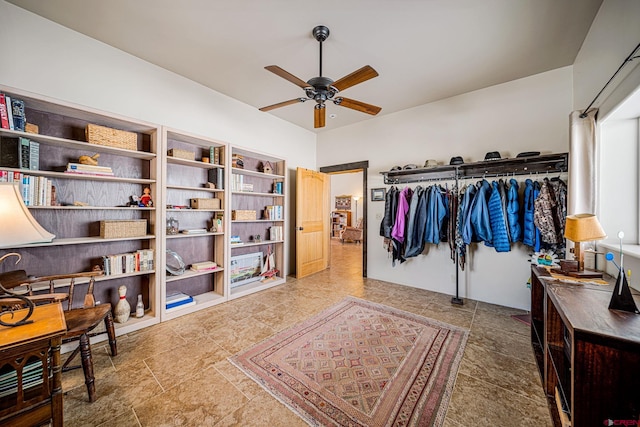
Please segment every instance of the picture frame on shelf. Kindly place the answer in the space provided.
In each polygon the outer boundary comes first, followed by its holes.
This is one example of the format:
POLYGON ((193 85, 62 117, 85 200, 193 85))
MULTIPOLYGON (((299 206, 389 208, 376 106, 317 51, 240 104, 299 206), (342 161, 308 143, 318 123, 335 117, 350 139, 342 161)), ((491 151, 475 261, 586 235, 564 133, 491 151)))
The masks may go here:
POLYGON ((372 188, 371 191, 371 201, 385 201, 386 193, 386 188, 372 188))
POLYGON ((262 251, 252 253, 234 256, 230 260, 230 274, 229 274, 231 286, 232 288, 254 282, 260 280, 264 260, 262 251))

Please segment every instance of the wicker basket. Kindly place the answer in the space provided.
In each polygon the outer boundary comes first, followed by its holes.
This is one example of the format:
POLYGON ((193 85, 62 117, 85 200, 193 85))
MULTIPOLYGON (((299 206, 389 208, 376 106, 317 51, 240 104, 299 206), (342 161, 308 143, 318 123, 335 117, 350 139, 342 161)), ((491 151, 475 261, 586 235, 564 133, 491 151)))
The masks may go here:
POLYGON ((168 150, 168 156, 174 157, 186 160, 195 160, 195 152, 194 152, 189 151, 181 149, 173 148, 168 150))
POLYGON ((131 150, 137 150, 137 134, 132 132, 124 131, 115 129, 92 124, 87 124, 86 131, 86 138, 88 143, 93 144, 107 146, 131 150))
POLYGON ((254 210, 232 210, 232 220, 256 220, 257 218, 256 211, 254 210))
POLYGON ((145 236, 147 233, 147 219, 142 219, 140 220, 106 220, 100 221, 100 237, 105 238, 117 238, 136 237, 145 236))
POLYGON ((191 198, 190 201, 190 207, 193 209, 220 209, 221 205, 221 200, 216 198, 191 198))

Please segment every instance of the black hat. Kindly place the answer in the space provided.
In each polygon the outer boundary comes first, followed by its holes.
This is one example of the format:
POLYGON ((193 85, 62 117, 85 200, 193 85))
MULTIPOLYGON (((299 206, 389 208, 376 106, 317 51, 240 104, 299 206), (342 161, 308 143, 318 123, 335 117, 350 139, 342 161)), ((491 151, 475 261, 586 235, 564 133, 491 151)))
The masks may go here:
POLYGON ((500 153, 496 151, 492 151, 494 152, 487 152, 484 158, 485 162, 486 161, 498 160, 501 159, 500 153))
POLYGON ((455 156, 450 159, 450 165, 457 165, 464 164, 463 158, 460 156, 455 156))
POLYGON ((402 167, 398 166, 395 166, 391 168, 391 171, 395 171, 402 170, 402 167))
POLYGON ((530 151, 528 152, 522 152, 516 155, 517 158, 527 157, 531 157, 540 155, 540 152, 538 151, 530 151))
POLYGON ((403 167, 404 170, 416 169, 419 167, 415 164, 408 164, 403 167))

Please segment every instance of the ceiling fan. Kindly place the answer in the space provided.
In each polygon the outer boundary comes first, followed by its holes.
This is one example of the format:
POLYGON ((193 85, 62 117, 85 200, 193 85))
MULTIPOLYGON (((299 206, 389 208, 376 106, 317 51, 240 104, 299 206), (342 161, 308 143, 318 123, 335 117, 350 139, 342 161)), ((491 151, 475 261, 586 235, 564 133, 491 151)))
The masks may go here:
POLYGON ((334 104, 369 114, 375 115, 381 111, 381 107, 336 95, 341 91, 370 79, 379 75, 371 66, 367 65, 336 81, 322 75, 322 43, 329 37, 329 29, 325 26, 316 26, 311 33, 319 43, 319 76, 312 78, 306 82, 275 65, 268 66, 264 68, 302 88, 305 92, 306 97, 301 97, 260 108, 261 112, 311 100, 316 102, 314 109, 314 128, 320 128, 325 126, 326 107, 325 103, 331 100, 334 104))

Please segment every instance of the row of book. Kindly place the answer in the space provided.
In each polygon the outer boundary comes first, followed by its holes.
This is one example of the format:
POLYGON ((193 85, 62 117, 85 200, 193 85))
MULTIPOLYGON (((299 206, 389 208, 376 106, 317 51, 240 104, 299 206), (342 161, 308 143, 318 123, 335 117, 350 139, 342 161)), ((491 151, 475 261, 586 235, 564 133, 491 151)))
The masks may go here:
POLYGON ((273 241, 282 241, 284 236, 283 233, 283 226, 271 226, 269 229, 269 239, 273 241))
POLYGON ((27 175, 21 172, 5 170, 0 170, 0 182, 19 182, 22 198, 26 206, 52 206, 56 205, 55 194, 54 188, 50 179, 42 176, 35 176, 27 175))
POLYGON ((0 92, 0 127, 4 129, 16 130, 24 132, 26 123, 25 104, 23 100, 13 98, 6 94, 0 92))
MULTIPOLYGON (((43 374, 42 362, 39 360, 35 360, 27 363, 22 370, 22 382, 23 390, 27 390, 30 388, 41 385, 43 383, 42 372, 43 374)), ((6 364, 0 372, 0 399, 17 393, 18 389, 18 378, 17 371, 6 364)))
POLYGON ((244 184, 244 175, 238 174, 232 174, 231 185, 231 191, 236 191, 240 192, 242 191, 249 192, 253 192, 253 184, 248 183, 244 184))
POLYGON ((190 306, 197 304, 193 297, 188 295, 181 292, 177 292, 167 295, 166 300, 165 308, 167 313, 190 306))
POLYGON ((66 168, 65 173, 79 174, 84 175, 111 176, 115 176, 114 175, 112 168, 107 166, 90 165, 70 162, 68 163, 66 168))
POLYGON ((39 159, 40 145, 37 141, 33 141, 28 138, 18 137, 2 136, 0 139, 0 167, 4 167, 22 169, 39 170, 39 159))
POLYGON ((268 205, 265 209, 265 219, 278 220, 282 220, 283 218, 283 206, 279 205, 268 205))
POLYGON ((211 146, 209 150, 210 152, 210 161, 212 164, 221 165, 223 164, 224 154, 224 147, 220 146, 217 147, 211 146))
POLYGON ((102 257, 103 270, 105 275, 114 275, 138 272, 150 271, 154 269, 154 250, 150 249, 142 249, 144 250, 139 250, 134 253, 126 253, 122 254, 106 255, 102 257))

